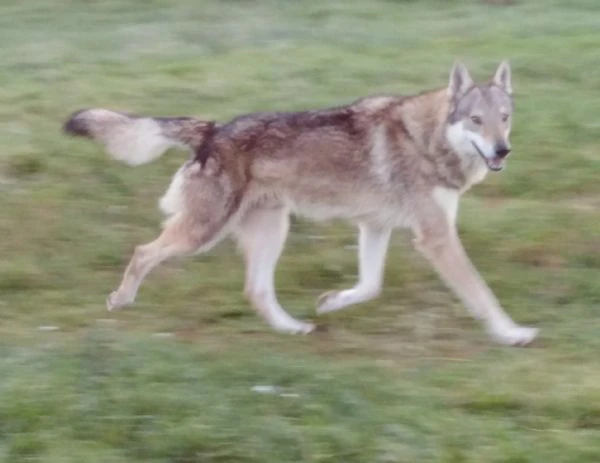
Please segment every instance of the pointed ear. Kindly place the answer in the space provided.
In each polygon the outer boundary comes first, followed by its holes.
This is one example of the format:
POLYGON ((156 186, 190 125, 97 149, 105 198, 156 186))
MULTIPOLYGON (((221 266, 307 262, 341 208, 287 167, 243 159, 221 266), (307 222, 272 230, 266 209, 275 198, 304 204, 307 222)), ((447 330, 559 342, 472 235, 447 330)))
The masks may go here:
POLYGON ((511 74, 511 70, 509 62, 505 60, 501 62, 496 71, 493 78, 493 83, 501 88, 510 95, 512 94, 511 74))
POLYGON ((465 66, 461 63, 457 62, 453 67, 450 73, 449 85, 448 88, 450 97, 453 98, 459 96, 468 90, 474 83, 468 71, 465 66))

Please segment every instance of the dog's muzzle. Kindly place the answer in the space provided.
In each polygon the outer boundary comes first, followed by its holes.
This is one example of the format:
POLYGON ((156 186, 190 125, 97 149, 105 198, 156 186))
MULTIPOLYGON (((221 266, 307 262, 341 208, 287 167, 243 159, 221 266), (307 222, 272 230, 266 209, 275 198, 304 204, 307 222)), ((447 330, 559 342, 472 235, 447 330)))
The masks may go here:
POLYGON ((490 170, 496 172, 501 171, 504 167, 505 158, 507 157, 511 150, 504 144, 500 144, 496 145, 495 150, 495 154, 493 158, 488 158, 481 150, 476 143, 472 141, 472 145, 484 161, 490 170))

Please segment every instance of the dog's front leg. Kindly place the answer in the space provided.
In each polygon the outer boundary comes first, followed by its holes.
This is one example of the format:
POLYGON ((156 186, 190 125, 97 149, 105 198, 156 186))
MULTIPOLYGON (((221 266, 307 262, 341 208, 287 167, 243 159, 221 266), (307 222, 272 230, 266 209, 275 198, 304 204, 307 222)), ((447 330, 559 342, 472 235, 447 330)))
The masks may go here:
POLYGON ((319 297, 317 304, 317 312, 321 314, 338 310, 348 306, 370 300, 378 296, 381 290, 385 263, 385 259, 391 234, 391 228, 382 227, 365 223, 360 225, 359 244, 359 280, 353 288, 340 291, 329 291, 319 297))
POLYGON ((240 246, 246 256, 246 276, 245 293, 259 313, 276 331, 288 333, 308 333, 314 330, 314 325, 297 320, 287 313, 277 300, 274 283, 275 268, 284 246, 289 227, 289 212, 284 209, 255 209, 248 212, 246 216, 238 226, 235 232, 240 246))
POLYGON ((440 222, 434 227, 422 227, 416 231, 418 236, 414 241, 416 248, 429 260, 446 283, 459 297, 475 317, 481 320, 489 333, 497 342, 507 345, 523 346, 528 344, 537 336, 538 329, 519 326, 506 314, 493 294, 470 261, 460 241, 455 228, 446 223, 444 227, 439 226, 440 222))

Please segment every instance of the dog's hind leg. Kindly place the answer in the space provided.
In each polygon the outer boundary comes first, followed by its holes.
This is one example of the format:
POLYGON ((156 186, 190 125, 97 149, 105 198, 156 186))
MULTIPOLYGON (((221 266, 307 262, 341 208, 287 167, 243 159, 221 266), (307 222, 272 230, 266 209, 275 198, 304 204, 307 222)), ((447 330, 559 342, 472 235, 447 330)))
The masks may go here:
POLYGON ((137 246, 124 274, 119 288, 110 294, 107 300, 107 308, 112 311, 130 304, 134 301, 139 287, 146 276, 157 266, 164 261, 170 258, 188 255, 198 252, 206 251, 221 239, 220 227, 208 226, 191 229, 190 225, 197 223, 186 217, 173 217, 167 224, 158 238, 147 244, 137 246))
POLYGON ((294 333, 308 333, 314 329, 314 325, 297 320, 292 317, 282 308, 277 300, 274 284, 274 277, 276 264, 282 252, 289 227, 289 212, 284 208, 252 209, 236 228, 235 233, 246 260, 246 274, 245 293, 258 312, 272 328, 279 332, 294 333))
POLYGON ((338 310, 347 306, 367 301, 377 297, 381 291, 386 255, 391 234, 391 229, 379 227, 371 224, 361 224, 359 239, 359 281, 353 288, 340 291, 330 291, 320 296, 317 302, 317 313, 321 314, 338 310))
POLYGON ((194 177, 186 190, 189 195, 186 200, 182 192, 181 209, 168 219, 160 236, 155 240, 147 244, 136 247, 134 254, 124 273, 122 281, 118 289, 109 295, 107 302, 108 309, 113 310, 132 303, 143 280, 150 271, 162 262, 170 258, 206 251, 219 242, 231 229, 237 218, 240 207, 240 195, 234 192, 228 179, 204 176, 205 177, 194 177))

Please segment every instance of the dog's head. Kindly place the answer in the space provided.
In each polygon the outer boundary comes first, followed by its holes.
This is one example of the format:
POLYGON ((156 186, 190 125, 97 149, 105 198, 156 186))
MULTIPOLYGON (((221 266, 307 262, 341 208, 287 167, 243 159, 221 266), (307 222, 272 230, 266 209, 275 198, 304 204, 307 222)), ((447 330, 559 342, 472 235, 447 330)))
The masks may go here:
POLYGON ((513 108, 510 64, 505 60, 498 67, 491 81, 482 85, 475 84, 466 68, 460 63, 455 64, 450 74, 448 90, 450 101, 450 108, 448 116, 447 138, 454 149, 462 155, 480 157, 491 171, 499 171, 503 169, 505 160, 511 149, 509 139, 513 108))

